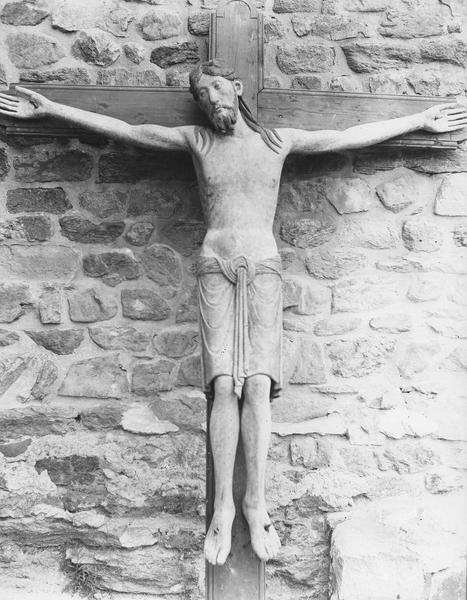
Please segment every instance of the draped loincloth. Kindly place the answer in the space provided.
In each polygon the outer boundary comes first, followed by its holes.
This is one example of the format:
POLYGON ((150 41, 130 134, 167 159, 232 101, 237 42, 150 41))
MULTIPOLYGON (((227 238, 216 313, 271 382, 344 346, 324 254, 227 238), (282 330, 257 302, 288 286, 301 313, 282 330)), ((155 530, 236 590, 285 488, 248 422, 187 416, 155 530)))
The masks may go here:
POLYGON ((241 398, 245 378, 257 374, 265 374, 271 378, 271 399, 277 396, 281 388, 282 354, 282 293, 281 260, 278 256, 255 263, 242 255, 231 260, 214 257, 199 257, 197 267, 199 302, 199 316, 202 352, 203 385, 208 398, 212 398, 214 379, 220 375, 233 376, 235 394, 241 398))

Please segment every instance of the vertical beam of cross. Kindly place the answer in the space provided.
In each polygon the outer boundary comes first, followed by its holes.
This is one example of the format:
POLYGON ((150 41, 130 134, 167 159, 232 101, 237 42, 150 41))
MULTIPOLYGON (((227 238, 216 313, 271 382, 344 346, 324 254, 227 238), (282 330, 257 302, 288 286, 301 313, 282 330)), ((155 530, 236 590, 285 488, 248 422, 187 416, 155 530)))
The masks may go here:
MULTIPOLYGON (((263 23, 262 16, 249 0, 227 0, 212 14, 210 36, 210 58, 222 58, 229 65, 233 67, 244 85, 244 98, 254 116, 257 116, 258 93, 263 88, 263 23)), ((241 442, 236 455, 234 478, 234 498, 236 509, 236 515, 232 529, 232 551, 224 566, 213 566, 207 563, 206 576, 206 600, 265 600, 265 565, 254 554, 251 546, 248 528, 241 511, 241 501, 245 490, 246 474, 245 461, 241 442)), ((207 527, 212 519, 214 495, 214 475, 211 448, 208 440, 207 457, 207 527)), ((208 421, 210 416, 210 406, 208 412, 208 421)))

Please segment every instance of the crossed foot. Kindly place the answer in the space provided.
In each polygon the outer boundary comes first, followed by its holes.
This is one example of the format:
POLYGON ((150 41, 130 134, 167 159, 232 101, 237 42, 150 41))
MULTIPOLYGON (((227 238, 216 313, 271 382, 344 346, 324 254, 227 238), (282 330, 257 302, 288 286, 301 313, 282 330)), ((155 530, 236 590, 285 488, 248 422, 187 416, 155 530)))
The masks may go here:
MULTIPOLYGON (((260 560, 265 561, 272 559, 277 555, 281 545, 279 538, 265 507, 249 507, 243 502, 242 509, 249 526, 252 548, 260 560)), ((231 549, 231 532, 235 511, 234 507, 215 510, 206 538, 204 547, 206 560, 213 565, 222 565, 226 561, 231 549)))

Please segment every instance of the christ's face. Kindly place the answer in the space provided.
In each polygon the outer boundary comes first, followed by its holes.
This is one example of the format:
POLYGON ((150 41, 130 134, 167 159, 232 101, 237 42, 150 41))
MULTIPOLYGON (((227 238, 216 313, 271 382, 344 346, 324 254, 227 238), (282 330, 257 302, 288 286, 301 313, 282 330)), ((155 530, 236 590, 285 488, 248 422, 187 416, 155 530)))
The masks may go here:
POLYGON ((242 83, 238 80, 231 81, 222 77, 203 74, 200 78, 197 91, 198 97, 198 104, 203 111, 207 115, 216 131, 223 133, 227 133, 232 132, 237 121, 238 113, 238 97, 242 92, 242 83))

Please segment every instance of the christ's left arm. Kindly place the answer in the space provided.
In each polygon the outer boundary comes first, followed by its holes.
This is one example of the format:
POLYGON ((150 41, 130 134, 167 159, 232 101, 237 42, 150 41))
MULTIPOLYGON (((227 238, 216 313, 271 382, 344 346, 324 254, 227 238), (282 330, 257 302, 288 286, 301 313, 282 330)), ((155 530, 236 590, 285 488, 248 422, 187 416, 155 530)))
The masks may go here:
POLYGON ((467 126, 467 109, 453 103, 449 103, 433 107, 423 112, 409 116, 359 125, 341 131, 335 130, 326 130, 310 131, 299 129, 285 128, 279 130, 281 136, 288 144, 290 153, 312 154, 330 152, 336 152, 361 148, 382 142, 394 137, 402 135, 418 130, 423 130, 435 133, 443 133, 452 132, 467 126))

